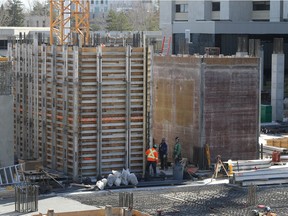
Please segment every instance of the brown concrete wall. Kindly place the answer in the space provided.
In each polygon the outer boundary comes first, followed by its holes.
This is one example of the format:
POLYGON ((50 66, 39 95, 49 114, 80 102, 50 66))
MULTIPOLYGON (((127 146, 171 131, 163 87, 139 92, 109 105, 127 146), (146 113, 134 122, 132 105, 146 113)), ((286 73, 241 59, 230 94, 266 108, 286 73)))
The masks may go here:
POLYGON ((196 58, 162 57, 154 57, 153 74, 153 96, 153 129, 154 139, 157 144, 159 144, 164 136, 167 140, 169 151, 169 159, 172 160, 172 155, 175 138, 177 136, 179 137, 182 144, 182 157, 192 158, 193 154, 193 146, 199 146, 199 102, 200 94, 199 90, 200 86, 200 80, 201 59, 196 58))
POLYGON ((254 58, 207 58, 203 59, 191 56, 187 57, 162 57, 154 56, 153 77, 154 110, 153 127, 154 140, 158 145, 163 136, 167 139, 169 147, 169 160, 172 161, 172 154, 175 136, 179 136, 182 144, 182 155, 200 166, 204 166, 204 153, 203 148, 205 144, 209 144, 211 153, 211 163, 215 162, 216 156, 220 154, 223 160, 234 159, 255 159, 257 151, 258 129, 258 92, 258 59, 254 58))

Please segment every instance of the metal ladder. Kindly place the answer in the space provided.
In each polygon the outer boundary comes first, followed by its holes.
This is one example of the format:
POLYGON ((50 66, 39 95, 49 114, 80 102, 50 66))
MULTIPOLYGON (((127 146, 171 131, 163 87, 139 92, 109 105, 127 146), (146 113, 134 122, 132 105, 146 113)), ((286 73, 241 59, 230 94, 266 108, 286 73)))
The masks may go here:
POLYGON ((0 168, 0 186, 3 186, 17 184, 22 182, 25 181, 25 177, 23 172, 23 168, 22 164, 18 164, 16 165, 0 168))
POLYGON ((169 36, 167 40, 166 36, 164 36, 162 42, 161 54, 164 55, 169 55, 170 51, 171 42, 172 40, 172 36, 169 36))

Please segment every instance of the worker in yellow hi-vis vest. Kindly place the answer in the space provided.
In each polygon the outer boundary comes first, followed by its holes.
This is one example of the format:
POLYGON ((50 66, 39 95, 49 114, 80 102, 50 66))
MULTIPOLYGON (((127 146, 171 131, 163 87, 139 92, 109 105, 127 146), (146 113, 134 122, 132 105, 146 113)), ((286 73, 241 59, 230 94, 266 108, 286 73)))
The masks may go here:
POLYGON ((149 148, 146 152, 147 160, 145 172, 145 180, 148 180, 149 174, 150 165, 152 165, 153 170, 154 174, 154 178, 156 175, 156 166, 158 162, 158 153, 156 149, 157 149, 157 145, 155 144, 154 143, 153 147, 149 148))

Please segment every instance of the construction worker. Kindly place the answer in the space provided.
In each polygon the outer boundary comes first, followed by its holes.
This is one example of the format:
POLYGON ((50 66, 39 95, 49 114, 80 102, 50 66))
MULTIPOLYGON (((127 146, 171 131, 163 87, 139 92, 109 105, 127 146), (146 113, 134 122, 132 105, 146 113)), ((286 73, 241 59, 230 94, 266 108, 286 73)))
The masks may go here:
POLYGON ((167 160, 167 155, 168 149, 167 144, 165 138, 162 138, 162 140, 159 146, 159 153, 161 164, 161 170, 164 170, 164 167, 166 171, 168 169, 167 160))
POLYGON ((154 174, 154 178, 156 175, 156 166, 158 162, 158 153, 156 149, 157 149, 157 145, 155 144, 154 143, 153 147, 149 148, 146 152, 147 160, 145 172, 145 178, 147 181, 149 174, 150 165, 152 165, 153 170, 154 174))
POLYGON ((181 145, 179 139, 179 137, 176 137, 175 140, 175 142, 173 154, 175 165, 180 163, 181 159, 182 159, 181 154, 181 145))

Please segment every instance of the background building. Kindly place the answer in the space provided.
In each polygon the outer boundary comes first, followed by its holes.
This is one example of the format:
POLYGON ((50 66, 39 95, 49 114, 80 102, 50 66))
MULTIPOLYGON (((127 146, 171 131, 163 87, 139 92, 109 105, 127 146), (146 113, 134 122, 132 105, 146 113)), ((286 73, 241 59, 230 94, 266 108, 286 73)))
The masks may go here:
POLYGON ((97 17, 98 16, 105 16, 108 12, 110 10, 111 2, 114 0, 90 0, 90 17, 93 18, 97 17))
MULTIPOLYGON (((273 52, 273 40, 276 38, 284 38, 284 53, 288 48, 287 44, 288 36, 288 25, 287 21, 288 17, 288 0, 282 0, 265 1, 253 0, 238 1, 232 0, 180 0, 160 0, 160 27, 166 37, 172 36, 171 51, 173 54, 186 53, 192 54, 196 53, 205 54, 205 47, 220 47, 220 54, 229 55, 233 55, 239 51, 250 54, 249 51, 249 42, 253 39, 260 39, 260 44, 264 51, 264 63, 265 79, 270 81, 271 61, 271 55, 273 52)), ((286 55, 285 59, 286 69, 288 60, 286 55)))

